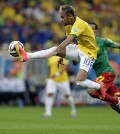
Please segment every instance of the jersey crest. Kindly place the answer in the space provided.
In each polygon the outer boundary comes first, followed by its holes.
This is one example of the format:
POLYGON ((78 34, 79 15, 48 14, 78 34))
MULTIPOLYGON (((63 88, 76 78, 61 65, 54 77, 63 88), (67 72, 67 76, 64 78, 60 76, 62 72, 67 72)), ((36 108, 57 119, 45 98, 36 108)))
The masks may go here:
POLYGON ((72 30, 72 32, 78 32, 78 28, 77 27, 73 27, 72 30))

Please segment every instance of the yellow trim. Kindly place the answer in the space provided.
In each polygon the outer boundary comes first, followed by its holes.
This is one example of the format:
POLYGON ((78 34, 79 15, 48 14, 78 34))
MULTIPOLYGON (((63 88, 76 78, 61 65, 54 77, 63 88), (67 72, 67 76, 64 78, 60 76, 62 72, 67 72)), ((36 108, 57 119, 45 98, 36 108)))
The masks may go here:
POLYGON ((78 37, 74 34, 69 34, 72 35, 76 38, 78 37))

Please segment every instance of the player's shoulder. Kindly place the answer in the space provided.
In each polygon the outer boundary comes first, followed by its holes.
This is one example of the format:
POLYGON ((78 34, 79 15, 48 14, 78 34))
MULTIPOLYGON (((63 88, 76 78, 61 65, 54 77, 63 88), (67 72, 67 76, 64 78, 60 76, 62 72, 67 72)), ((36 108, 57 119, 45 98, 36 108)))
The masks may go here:
POLYGON ((101 37, 97 36, 99 37, 96 37, 96 40, 105 40, 105 38, 101 37))
POLYGON ((81 17, 76 16, 76 20, 75 23, 78 24, 85 24, 88 23, 80 18, 81 17))
POLYGON ((106 42, 107 40, 107 38, 100 37, 96 37, 96 41, 102 42, 106 42))
POLYGON ((105 38, 105 41, 110 43, 114 43, 111 39, 107 38, 105 38))
POLYGON ((72 27, 73 27, 73 28, 76 32, 78 27, 78 29, 81 28, 85 28, 87 26, 87 22, 86 22, 77 16, 76 15, 76 20, 72 27), (75 28, 76 28, 76 29, 75 30, 75 28))

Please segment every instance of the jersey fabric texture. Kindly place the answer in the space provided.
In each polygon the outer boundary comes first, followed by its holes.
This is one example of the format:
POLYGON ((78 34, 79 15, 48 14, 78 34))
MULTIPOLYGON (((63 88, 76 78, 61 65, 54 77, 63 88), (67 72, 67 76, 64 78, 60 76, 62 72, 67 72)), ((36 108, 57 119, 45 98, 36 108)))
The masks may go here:
POLYGON ((114 42, 109 39, 102 38, 100 37, 96 37, 96 43, 98 47, 97 59, 96 60, 94 64, 93 63, 93 67, 95 71, 97 76, 101 75, 103 72, 110 72, 114 74, 115 74, 115 72, 111 65, 109 63, 108 56, 108 52, 107 48, 115 48, 115 42, 114 42))
POLYGON ((77 43, 78 48, 85 54, 90 58, 92 58, 96 59, 97 53, 97 48, 96 44, 95 37, 94 33, 92 29, 88 24, 88 23, 84 21, 78 17, 76 17, 76 19, 73 25, 67 25, 65 28, 66 32, 66 36, 70 35, 74 35, 76 37, 77 43))
MULTIPOLYGON (((52 56, 52 57, 48 59, 49 73, 50 76, 54 75, 56 72, 60 72, 62 69, 63 65, 59 65, 59 70, 57 67, 57 62, 59 58, 58 56, 52 56)), ((61 75, 52 79, 53 80, 57 82, 64 82, 69 80, 68 76, 67 71, 65 71, 61 74, 59 74, 61 75)), ((67 60, 63 59, 63 61, 64 65, 68 65, 69 63, 67 60)))

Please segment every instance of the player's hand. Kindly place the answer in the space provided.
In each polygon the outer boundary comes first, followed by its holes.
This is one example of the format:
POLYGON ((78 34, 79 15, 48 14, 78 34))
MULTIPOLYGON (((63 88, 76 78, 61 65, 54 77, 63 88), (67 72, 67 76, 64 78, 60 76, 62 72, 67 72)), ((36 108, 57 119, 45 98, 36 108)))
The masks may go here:
POLYGON ((58 60, 57 65, 58 70, 59 68, 60 63, 61 65, 65 65, 63 63, 63 58, 61 56, 58 60))

